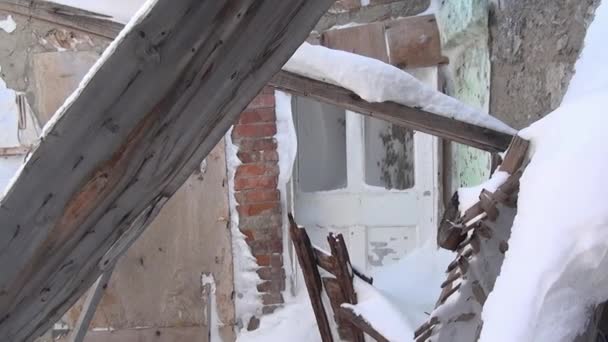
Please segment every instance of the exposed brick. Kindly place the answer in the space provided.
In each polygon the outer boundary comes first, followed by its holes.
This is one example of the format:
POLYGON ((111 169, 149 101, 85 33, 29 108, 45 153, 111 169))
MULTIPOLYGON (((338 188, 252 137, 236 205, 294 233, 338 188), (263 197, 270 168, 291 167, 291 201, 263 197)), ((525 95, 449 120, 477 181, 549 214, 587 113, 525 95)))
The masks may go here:
POLYGON ((271 137, 275 135, 277 131, 275 123, 261 123, 259 124, 238 124, 234 126, 233 132, 233 136, 240 137, 271 137))
POLYGON ((261 162, 278 161, 279 159, 278 153, 275 151, 267 151, 245 152, 241 152, 241 151, 236 154, 242 163, 252 163, 261 162))
POLYGON ((274 123, 276 120, 276 116, 274 108, 259 108, 247 110, 241 113, 240 118, 239 116, 238 124, 253 124, 257 123, 270 122, 274 123))
POLYGON ((265 86, 260 93, 261 94, 274 94, 275 90, 275 88, 270 86, 265 86))
POLYGON ((247 326, 247 330, 250 331, 256 330, 258 329, 260 324, 260 320, 257 317, 253 316, 250 320, 247 326))
POLYGON ((234 186, 236 191, 248 189, 276 189, 278 182, 278 176, 258 176, 256 177, 243 177, 235 178, 235 182, 234 186))
POLYGON ((280 227, 282 224, 282 217, 276 213, 271 215, 267 215, 246 217, 239 218, 239 223, 240 227, 255 227, 259 228, 268 227, 280 227))
POLYGON ((276 150, 278 146, 277 141, 273 138, 239 138, 233 139, 233 143, 234 143, 239 147, 239 151, 267 151, 276 150))
POLYGON ((283 249, 283 245, 282 240, 277 239, 268 241, 266 240, 260 240, 256 239, 248 243, 251 249, 252 254, 255 256, 259 255, 263 255, 275 253, 282 253, 283 249))
POLYGON ((269 314, 273 313, 277 309, 283 306, 281 305, 265 305, 262 309, 262 313, 265 314, 269 314))
POLYGON ((260 283, 257 287, 258 291, 261 292, 280 292, 285 290, 285 283, 284 279, 281 281, 267 281, 260 283))
POLYGON ((262 301, 264 305, 268 305, 281 304, 285 302, 281 293, 264 293, 262 296, 262 301))
POLYGON ((283 268, 265 267, 263 267, 259 269, 258 268, 257 272, 261 280, 265 280, 270 281, 285 279, 285 274, 283 268))
POLYGON ((235 177, 238 178, 252 176, 264 176, 262 175, 271 176, 279 176, 279 166, 275 163, 259 163, 257 164, 247 164, 239 166, 237 169, 235 177))
POLYGON ((282 255, 278 254, 275 254, 271 255, 260 255, 256 256, 258 266, 267 266, 282 267, 283 265, 282 259, 282 255))
POLYGON ((236 201, 240 204, 244 204, 260 202, 272 202, 280 200, 280 191, 276 189, 268 190, 263 189, 261 190, 254 189, 254 190, 239 191, 235 193, 236 201))
POLYGON ((274 94, 264 93, 264 91, 262 91, 259 95, 255 97, 253 101, 248 105, 247 109, 266 108, 275 106, 275 101, 274 94))
POLYGON ((246 242, 248 243, 254 240, 255 240, 255 231, 251 229, 240 229, 241 233, 245 235, 246 242))
POLYGON ((241 205, 237 206, 237 210, 240 216, 255 216, 264 214, 275 213, 281 213, 280 206, 280 202, 266 202, 264 203, 257 203, 253 204, 241 205))

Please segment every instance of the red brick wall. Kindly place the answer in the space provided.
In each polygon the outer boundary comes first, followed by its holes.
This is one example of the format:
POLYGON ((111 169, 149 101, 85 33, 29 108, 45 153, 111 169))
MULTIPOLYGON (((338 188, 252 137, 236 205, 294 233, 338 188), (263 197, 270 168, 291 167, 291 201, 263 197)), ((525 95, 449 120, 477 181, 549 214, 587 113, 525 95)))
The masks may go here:
POLYGON ((264 304, 263 312, 268 314, 283 303, 282 292, 285 288, 285 275, 282 258, 283 250, 282 217, 280 199, 280 193, 277 187, 279 173, 277 143, 274 137, 276 133, 276 123, 274 89, 267 87, 255 98, 241 115, 232 132, 232 141, 238 148, 237 156, 242 163, 236 170, 234 184, 240 230, 246 236, 246 240, 260 268, 258 272, 262 282, 258 287, 264 304))

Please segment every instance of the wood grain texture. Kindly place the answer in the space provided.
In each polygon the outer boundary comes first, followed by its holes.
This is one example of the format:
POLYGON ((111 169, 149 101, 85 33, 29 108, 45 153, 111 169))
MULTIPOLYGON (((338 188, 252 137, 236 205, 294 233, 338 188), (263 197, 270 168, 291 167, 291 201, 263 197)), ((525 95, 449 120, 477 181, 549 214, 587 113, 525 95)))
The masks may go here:
POLYGON ((316 22, 333 2, 328 0, 222 1, 185 1, 160 0, 126 35, 73 102, 59 113, 58 119, 32 153, 17 181, 0 202, 0 334, 7 341, 29 341, 45 331, 82 295, 108 265, 116 260, 152 220, 160 209, 218 142, 238 115, 306 38, 316 22))
POLYGON ((334 105, 365 115, 386 121, 399 126, 419 131, 491 152, 501 152, 506 150, 512 137, 511 135, 460 121, 428 112, 420 109, 404 106, 393 102, 373 103, 366 102, 357 95, 349 90, 284 71, 281 71, 271 79, 269 84, 281 90, 297 95, 309 97, 322 102, 334 105))
POLYGON ((90 12, 76 8, 51 2, 36 0, 2 0, 0 3, 0 11, 11 13, 15 15, 24 16, 35 20, 39 20, 64 26, 97 36, 109 39, 114 39, 123 28, 122 24, 114 22, 99 14, 90 12))

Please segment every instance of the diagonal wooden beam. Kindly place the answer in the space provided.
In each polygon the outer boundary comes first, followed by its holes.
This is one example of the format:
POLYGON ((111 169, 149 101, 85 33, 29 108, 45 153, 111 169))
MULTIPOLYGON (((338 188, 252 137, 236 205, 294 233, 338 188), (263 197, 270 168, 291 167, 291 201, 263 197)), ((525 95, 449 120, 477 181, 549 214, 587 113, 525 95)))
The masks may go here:
POLYGON ((317 21, 332 4, 334 0, 180 0, 157 0, 109 49, 81 87, 46 127, 41 142, 34 148, 17 180, 0 201, 0 335, 3 341, 30 341, 48 329, 91 286, 104 270, 115 261, 152 220, 167 198, 172 196, 225 134, 239 114, 307 37, 317 21))
MULTIPOLYGON (((311 97, 318 101, 335 105, 365 115, 387 121, 393 124, 422 132, 491 152, 504 152, 512 139, 511 135, 489 129, 431 113, 420 109, 414 108, 391 102, 379 103, 368 103, 352 92, 343 88, 286 72, 282 70, 271 80, 270 84, 281 90, 297 95, 311 97)), ((65 6, 45 2, 26 0, 0 0, 0 11, 6 11, 19 15, 27 15, 40 20, 44 20, 110 39, 114 38, 122 26, 121 24, 99 18, 98 15, 65 6)))
POLYGON ((374 103, 367 102, 351 91, 341 87, 308 78, 284 71, 281 71, 272 78, 270 84, 279 89, 296 95, 309 97, 318 101, 334 105, 368 116, 384 120, 393 124, 419 131, 491 152, 501 152, 506 150, 512 138, 511 135, 446 117, 392 102, 374 103))

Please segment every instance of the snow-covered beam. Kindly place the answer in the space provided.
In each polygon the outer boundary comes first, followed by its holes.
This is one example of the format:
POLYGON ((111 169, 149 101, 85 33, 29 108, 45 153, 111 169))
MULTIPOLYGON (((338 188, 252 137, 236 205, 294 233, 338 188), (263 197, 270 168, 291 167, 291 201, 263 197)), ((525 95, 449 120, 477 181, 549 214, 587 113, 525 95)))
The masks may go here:
MULTIPOLYGON (((299 75, 282 71, 272 79, 271 84, 278 88, 296 95, 308 96, 317 100, 390 122, 396 125, 427 133, 446 139, 491 152, 501 152, 506 150, 512 137, 506 130, 498 130, 489 125, 483 126, 461 120, 459 115, 447 116, 434 113, 417 106, 409 106, 394 102, 369 102, 347 89, 299 75)), ((114 38, 122 25, 105 19, 99 15, 62 5, 54 4, 38 0, 0 0, 0 11, 5 10, 15 14, 28 15, 35 19, 44 20, 93 34, 110 39, 114 38)), ((373 60, 377 63, 382 62, 373 60)))
POLYGON ((141 11, 112 44, 86 77, 82 85, 66 102, 44 129, 41 140, 28 157, 23 169, 0 202, 0 335, 3 341, 30 341, 50 327, 133 242, 224 135, 239 114, 307 37, 317 21, 332 4, 333 0, 291 0, 269 1, 245 0, 222 1, 208 0, 157 0, 141 11))
POLYGON ((282 90, 296 95, 309 97, 319 101, 334 105, 365 115, 384 120, 393 124, 423 132, 449 140, 457 142, 491 152, 501 152, 506 150, 512 138, 512 135, 484 127, 475 125, 444 116, 435 114, 418 108, 407 106, 393 102, 367 102, 353 92, 344 88, 284 71, 281 71, 271 79, 270 84, 282 90))

